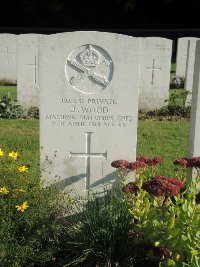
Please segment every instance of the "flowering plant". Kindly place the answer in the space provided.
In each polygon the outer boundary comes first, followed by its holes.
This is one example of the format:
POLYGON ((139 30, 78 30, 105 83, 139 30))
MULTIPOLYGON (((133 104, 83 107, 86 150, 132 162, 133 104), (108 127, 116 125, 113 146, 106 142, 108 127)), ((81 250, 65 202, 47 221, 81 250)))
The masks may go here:
POLYGON ((39 172, 34 171, 25 160, 21 156, 23 151, 15 151, 17 150, 8 151, 4 148, 0 147, 0 226, 0 238, 1 242, 0 249, 0 258, 1 266, 43 266, 47 262, 50 264, 55 261, 58 250, 58 229, 62 227, 59 221, 65 211, 64 211, 60 204, 64 202, 63 196, 58 188, 42 188, 40 183, 39 172))
POLYGON ((199 171, 200 167, 200 157, 195 157, 191 159, 184 158, 174 161, 176 168, 175 178, 157 175, 158 167, 161 162, 162 164, 162 159, 158 157, 153 158, 143 157, 138 157, 136 161, 128 164, 126 160, 121 160, 117 165, 112 163, 112 166, 118 168, 121 178, 122 190, 126 196, 126 200, 129 208, 127 209, 133 218, 133 229, 135 246, 143 245, 146 249, 146 256, 152 264, 156 262, 160 267, 169 266, 180 266, 196 267, 200 266, 200 191, 199 187, 200 179, 199 171), (193 180, 188 180, 186 168, 195 168, 197 171, 197 177, 193 180), (127 175, 130 171, 134 171, 134 181, 126 183, 126 177, 122 175, 127 175), (123 169, 123 173, 121 166, 125 162, 123 169))

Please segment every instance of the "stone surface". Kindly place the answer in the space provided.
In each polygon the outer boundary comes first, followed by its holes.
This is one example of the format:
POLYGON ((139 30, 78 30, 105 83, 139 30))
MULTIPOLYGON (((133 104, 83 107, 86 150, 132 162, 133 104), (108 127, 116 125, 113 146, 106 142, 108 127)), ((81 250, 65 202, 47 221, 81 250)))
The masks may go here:
POLYGON ((197 38, 193 37, 181 37, 183 38, 178 38, 177 50, 176 61, 176 75, 179 76, 185 77, 186 73, 186 64, 187 60, 188 46, 188 41, 191 40, 193 41, 194 39, 196 42, 197 38))
POLYGON ((167 100, 169 95, 170 72, 171 64, 172 44, 172 40, 156 37, 150 37, 146 38, 140 38, 141 42, 141 55, 140 74, 139 105, 139 109, 150 110, 163 107, 166 103, 165 100, 167 100))
POLYGON ((187 59, 186 63, 185 80, 185 89, 190 92, 189 93, 186 100, 186 105, 191 105, 192 93, 193 84, 194 66, 195 58, 196 42, 198 39, 199 38, 194 38, 190 40, 188 40, 187 59))
POLYGON ((200 52, 200 41, 197 41, 195 58, 194 73, 194 78, 192 96, 192 107, 191 112, 190 127, 189 146, 189 158, 200 156, 200 142, 199 138, 200 134, 200 56, 199 58, 200 52))
POLYGON ((17 99, 19 103, 23 106, 28 108, 31 107, 39 107, 39 86, 38 67, 39 63, 38 52, 38 40, 41 35, 35 34, 23 34, 17 36, 17 99))
POLYGON ((41 166, 44 171, 42 175, 45 184, 56 182, 61 182, 62 187, 70 186, 83 196, 87 194, 89 188, 93 191, 101 192, 104 186, 114 187, 120 181, 115 169, 111 166, 111 162, 118 159, 135 160, 136 148, 137 121, 140 53, 140 42, 137 38, 111 33, 89 32, 73 32, 53 35, 41 38, 39 46, 40 66, 39 71, 41 95, 40 100, 40 131, 41 157, 41 166), (53 157, 52 163, 48 164, 47 156, 50 161, 53 157))
POLYGON ((16 70, 16 35, 10 34, 0 34, 0 84, 16 84, 16 75, 17 77, 16 70))

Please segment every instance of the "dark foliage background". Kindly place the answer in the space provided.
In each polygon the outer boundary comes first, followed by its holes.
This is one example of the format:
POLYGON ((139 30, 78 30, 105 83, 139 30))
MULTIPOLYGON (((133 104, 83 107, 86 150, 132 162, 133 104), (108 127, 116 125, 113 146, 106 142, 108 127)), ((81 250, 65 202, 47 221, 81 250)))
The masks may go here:
POLYGON ((69 0, 17 0, 13 1, 9 0, 2 0, 0 10, 0 27, 33 27, 38 28, 42 27, 47 28, 70 28, 87 29, 91 28, 102 29, 149 29, 156 28, 163 29, 178 28, 182 29, 185 28, 196 29, 200 28, 200 21, 199 17, 200 11, 200 0, 69 0))

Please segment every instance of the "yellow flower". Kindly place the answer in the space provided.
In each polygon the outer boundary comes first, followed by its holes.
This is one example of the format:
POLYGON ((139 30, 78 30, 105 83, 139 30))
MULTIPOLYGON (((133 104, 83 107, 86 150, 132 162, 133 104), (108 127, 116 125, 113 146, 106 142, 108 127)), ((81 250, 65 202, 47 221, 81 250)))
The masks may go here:
POLYGON ((16 161, 19 155, 18 154, 18 152, 14 151, 13 151, 9 153, 9 157, 14 158, 16 161))
POLYGON ((27 167, 23 165, 24 166, 21 166, 18 168, 19 172, 28 172, 28 167, 27 167))
POLYGON ((9 190, 5 187, 0 187, 0 193, 4 195, 7 195, 9 192, 9 190))
POLYGON ((26 204, 29 202, 25 201, 27 202, 23 202, 23 204, 15 206, 16 209, 17 207, 17 211, 25 212, 23 211, 29 207, 30 206, 26 204))
POLYGON ((4 153, 2 149, 0 147, 0 157, 5 155, 4 154, 4 153))

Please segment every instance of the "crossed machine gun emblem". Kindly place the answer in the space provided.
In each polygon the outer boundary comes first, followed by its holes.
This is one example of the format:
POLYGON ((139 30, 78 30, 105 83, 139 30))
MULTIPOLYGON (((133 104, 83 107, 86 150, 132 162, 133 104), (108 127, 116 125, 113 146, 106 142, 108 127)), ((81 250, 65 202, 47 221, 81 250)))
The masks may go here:
POLYGON ((100 55, 90 44, 89 49, 87 49, 80 55, 80 59, 81 63, 80 63, 75 59, 77 58, 72 59, 68 59, 69 64, 73 66, 80 71, 82 71, 82 73, 81 73, 76 76, 71 77, 69 81, 70 82, 72 86, 76 84, 81 80, 85 79, 88 77, 90 77, 95 81, 104 86, 107 86, 109 82, 107 78, 95 72, 102 68, 102 66, 109 66, 112 62, 112 60, 103 60, 100 64, 100 55))

